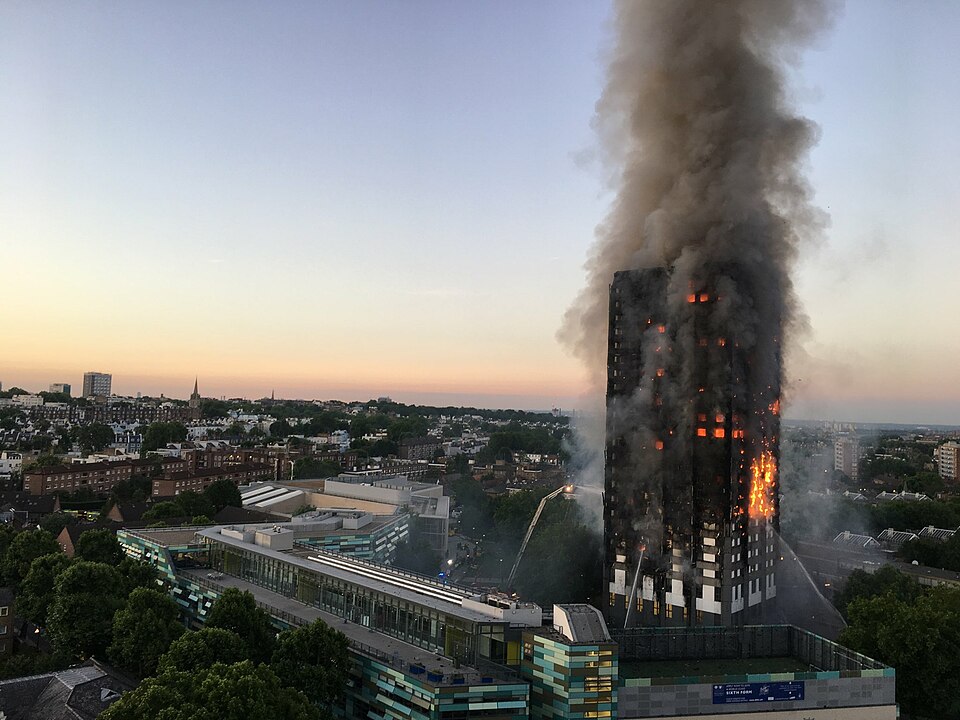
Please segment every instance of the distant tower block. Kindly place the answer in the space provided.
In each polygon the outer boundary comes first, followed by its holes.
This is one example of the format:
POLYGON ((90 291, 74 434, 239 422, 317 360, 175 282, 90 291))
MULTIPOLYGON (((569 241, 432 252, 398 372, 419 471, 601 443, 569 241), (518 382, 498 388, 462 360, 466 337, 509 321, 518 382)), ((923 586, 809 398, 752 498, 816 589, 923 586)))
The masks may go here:
POLYGON ((82 396, 86 398, 95 397, 108 397, 111 395, 112 383, 112 375, 110 374, 90 371, 85 373, 83 377, 83 387, 82 396))
POLYGON ((604 519, 604 612, 610 626, 665 625, 733 625, 760 621, 775 597, 776 532, 778 524, 779 326, 766 329, 772 337, 755 342, 750 352, 741 349, 736 337, 723 336, 720 307, 709 282, 676 293, 666 268, 616 273, 610 290, 604 519))
POLYGON ((853 480, 857 480, 859 475, 859 437, 855 434, 839 436, 835 441, 834 446, 834 468, 853 480))

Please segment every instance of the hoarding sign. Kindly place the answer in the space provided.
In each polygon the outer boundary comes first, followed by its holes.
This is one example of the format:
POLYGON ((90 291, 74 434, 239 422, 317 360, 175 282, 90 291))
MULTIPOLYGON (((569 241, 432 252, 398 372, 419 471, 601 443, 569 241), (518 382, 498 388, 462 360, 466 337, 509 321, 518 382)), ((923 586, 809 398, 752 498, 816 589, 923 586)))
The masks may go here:
POLYGON ((727 704, 774 701, 792 701, 804 699, 804 681, 788 681, 785 682, 747 683, 717 684, 713 685, 713 704, 727 704))

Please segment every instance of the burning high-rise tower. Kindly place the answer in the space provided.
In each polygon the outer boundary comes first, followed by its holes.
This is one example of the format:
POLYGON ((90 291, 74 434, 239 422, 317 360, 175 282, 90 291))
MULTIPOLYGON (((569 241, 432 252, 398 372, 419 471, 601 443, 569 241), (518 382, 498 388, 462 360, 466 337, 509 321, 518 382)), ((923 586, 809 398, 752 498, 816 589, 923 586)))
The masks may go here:
POLYGON ((614 625, 685 624, 726 625, 761 619, 776 593, 774 577, 778 504, 776 471, 779 422, 779 377, 759 379, 755 366, 765 363, 756 353, 779 354, 779 322, 765 327, 768 337, 739 338, 728 319, 731 301, 715 277, 687 283, 679 294, 669 271, 661 268, 617 273, 610 289, 608 361, 606 461, 604 504, 606 615, 614 625))
POLYGON ((810 204, 810 190, 801 173, 806 152, 816 140, 816 127, 793 111, 785 79, 787 64, 800 57, 800 50, 830 19, 829 3, 818 0, 731 0, 727 2, 619 0, 614 6, 616 41, 610 52, 607 79, 595 118, 616 192, 608 215, 597 229, 597 241, 587 265, 588 284, 568 312, 562 336, 587 363, 598 387, 607 373, 604 513, 606 610, 611 624, 736 624, 760 617, 776 595, 778 501, 777 470, 783 336, 798 324, 790 273, 803 240, 818 233, 824 217, 810 204))

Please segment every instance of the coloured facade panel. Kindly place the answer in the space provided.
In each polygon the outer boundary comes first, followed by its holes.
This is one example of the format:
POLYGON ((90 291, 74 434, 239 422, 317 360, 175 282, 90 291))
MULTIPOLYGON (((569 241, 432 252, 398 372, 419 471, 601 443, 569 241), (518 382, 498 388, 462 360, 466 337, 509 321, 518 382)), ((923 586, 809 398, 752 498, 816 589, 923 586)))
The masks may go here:
POLYGON ((531 717, 537 720, 552 718, 561 719, 616 718, 618 673, 617 647, 613 642, 591 643, 574 643, 558 632, 542 629, 524 632, 522 674, 531 683, 531 717))

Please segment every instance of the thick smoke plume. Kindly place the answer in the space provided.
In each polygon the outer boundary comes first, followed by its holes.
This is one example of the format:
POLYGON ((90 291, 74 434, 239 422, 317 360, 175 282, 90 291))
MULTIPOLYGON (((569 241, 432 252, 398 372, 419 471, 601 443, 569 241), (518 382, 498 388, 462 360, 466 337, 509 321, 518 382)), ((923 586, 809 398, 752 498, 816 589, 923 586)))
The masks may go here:
MULTIPOLYGON (((668 269, 667 312, 678 343, 695 340, 685 300, 690 292, 708 288, 720 298, 711 312, 708 329, 716 337, 733 338, 749 358, 750 370, 739 391, 754 398, 779 398, 783 335, 801 322, 790 276, 800 246, 822 228, 824 217, 810 203, 811 192, 800 171, 807 152, 817 139, 817 128, 792 110, 785 83, 785 69, 829 20, 830 6, 818 0, 622 0, 615 5, 615 42, 595 120, 616 195, 608 215, 599 227, 587 264, 587 284, 566 314, 560 337, 588 366, 596 391, 603 387, 606 377, 609 288, 615 271, 659 267, 668 269)), ((671 378, 678 398, 689 397, 694 371, 680 366, 671 378)), ((678 418, 677 434, 689 432, 689 418, 678 418)))

